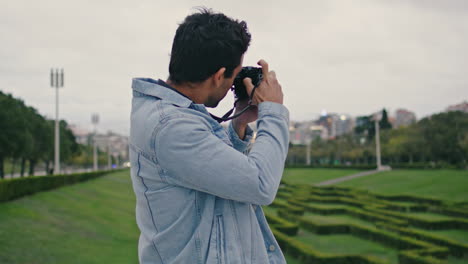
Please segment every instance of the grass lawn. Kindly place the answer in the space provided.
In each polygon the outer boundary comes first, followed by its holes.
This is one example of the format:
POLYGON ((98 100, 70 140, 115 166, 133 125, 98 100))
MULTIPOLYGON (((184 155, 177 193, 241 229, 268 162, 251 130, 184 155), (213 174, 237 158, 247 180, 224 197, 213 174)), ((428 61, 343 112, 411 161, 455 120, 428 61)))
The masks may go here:
POLYGON ((342 169, 321 169, 299 168, 287 168, 284 170, 283 179, 287 182, 293 184, 314 184, 329 180, 361 172, 360 170, 342 169))
POLYGON ((0 204, 0 263, 97 263, 138 263, 137 254, 137 245, 139 233, 135 221, 135 200, 128 171, 117 173, 87 182, 40 193, 10 202, 0 204))
POLYGON ((349 235, 318 235, 301 229, 297 236, 294 238, 302 242, 323 253, 336 254, 357 254, 370 255, 388 262, 394 264, 398 263, 398 258, 397 251, 393 249, 381 246, 380 244, 349 235))
POLYGON ((347 181, 337 184, 339 186, 365 189, 375 193, 390 195, 403 194, 414 195, 424 197, 435 198, 450 201, 467 202, 468 200, 468 171, 456 170, 393 170, 363 177, 347 181))

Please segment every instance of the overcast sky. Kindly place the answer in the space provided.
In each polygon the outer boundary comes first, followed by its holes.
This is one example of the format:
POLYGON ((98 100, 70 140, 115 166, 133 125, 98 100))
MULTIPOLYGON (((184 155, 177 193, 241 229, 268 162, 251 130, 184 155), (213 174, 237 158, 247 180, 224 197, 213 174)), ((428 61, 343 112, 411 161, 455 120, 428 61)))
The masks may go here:
MULTIPOLYGON (((206 6, 232 17, 246 21, 252 35, 251 45, 244 59, 244 65, 255 65, 260 58, 266 59, 276 73, 285 93, 285 105, 289 108, 292 120, 310 120, 322 111, 345 113, 355 116, 369 114, 385 107, 392 113, 399 107, 414 111, 418 118, 442 111, 449 105, 468 100, 468 0, 381 0, 261 1, 178 1, 82 0, 78 1, 56 0, 0 0, 0 90, 20 98, 50 118, 55 117, 55 90, 50 88, 49 73, 51 67, 65 68, 65 87, 60 90, 60 118, 90 130, 92 113, 100 113, 99 131, 111 130, 128 135, 131 103, 131 77, 167 78, 169 57, 173 37, 178 24, 198 6, 206 6)), ((232 96, 228 93, 229 98, 216 109, 210 109, 213 113, 222 114, 232 106, 232 96)))

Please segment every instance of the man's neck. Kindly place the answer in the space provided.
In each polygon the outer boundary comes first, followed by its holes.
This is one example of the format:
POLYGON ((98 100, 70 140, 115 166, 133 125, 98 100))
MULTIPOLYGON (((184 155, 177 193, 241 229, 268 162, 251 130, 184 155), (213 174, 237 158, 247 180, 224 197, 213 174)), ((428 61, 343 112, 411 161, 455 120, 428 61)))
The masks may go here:
POLYGON ((190 83, 176 84, 171 81, 172 80, 167 80, 166 83, 168 84, 179 92, 191 99, 191 100, 197 104, 203 104, 207 101, 208 95, 206 87, 206 83, 204 82, 196 84, 190 83))

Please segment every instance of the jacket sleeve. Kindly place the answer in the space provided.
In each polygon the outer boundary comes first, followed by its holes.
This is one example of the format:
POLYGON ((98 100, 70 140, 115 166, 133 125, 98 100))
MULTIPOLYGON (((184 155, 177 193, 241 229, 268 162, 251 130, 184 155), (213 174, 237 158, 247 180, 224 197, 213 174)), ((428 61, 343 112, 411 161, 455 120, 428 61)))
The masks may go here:
POLYGON ((180 116, 166 121, 156 133, 155 142, 155 149, 157 160, 163 172, 163 177, 168 183, 212 194, 227 199, 262 205, 271 204, 276 195, 284 168, 284 162, 288 151, 289 135, 289 112, 283 105, 270 102, 264 102, 259 105, 259 118, 257 122, 258 130, 256 140, 247 156, 222 141, 212 133, 210 125, 204 120, 186 116, 180 116))
POLYGON ((246 127, 246 131, 244 140, 240 139, 238 135, 235 131, 232 122, 230 122, 229 127, 228 125, 227 131, 229 138, 233 145, 234 149, 235 149, 245 154, 251 144, 251 142, 253 135, 253 130, 248 126, 246 127))

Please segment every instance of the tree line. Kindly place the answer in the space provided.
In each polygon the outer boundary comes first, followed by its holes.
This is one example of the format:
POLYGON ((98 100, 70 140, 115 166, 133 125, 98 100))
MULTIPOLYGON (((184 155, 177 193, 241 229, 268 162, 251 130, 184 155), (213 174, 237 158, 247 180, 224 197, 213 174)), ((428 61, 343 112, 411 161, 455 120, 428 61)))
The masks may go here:
MULTIPOLYGON (((416 123, 408 126, 392 129, 385 114, 380 122, 380 134, 382 162, 386 164, 405 167, 449 167, 466 168, 468 160, 468 113, 455 111, 436 114, 422 119, 416 123)), ((340 136, 333 140, 323 140, 316 138, 312 140, 310 156, 312 165, 372 165, 376 163, 375 138, 375 132, 374 123, 370 117, 361 117, 359 124, 353 133, 340 136)), ((290 165, 294 164, 298 165, 306 163, 306 146, 296 145, 291 145, 287 161, 290 165)))
MULTIPOLYGON (((46 171, 49 172, 52 166, 54 157, 54 142, 55 120, 50 120, 39 114, 35 108, 26 105, 22 100, 15 98, 10 94, 6 94, 0 91, 0 174, 0 178, 3 178, 5 174, 4 164, 7 159, 11 160, 11 164, 13 168, 18 165, 22 176, 27 168, 30 175, 34 175, 35 166, 40 162, 44 162, 46 171), (26 169, 26 163, 29 165, 26 169)), ((60 157, 62 162, 68 162, 74 155, 79 154, 80 148, 72 132, 64 120, 60 120, 59 124, 60 142, 60 157)))

